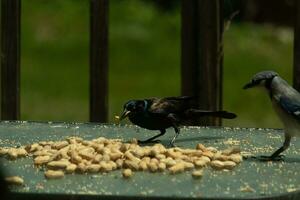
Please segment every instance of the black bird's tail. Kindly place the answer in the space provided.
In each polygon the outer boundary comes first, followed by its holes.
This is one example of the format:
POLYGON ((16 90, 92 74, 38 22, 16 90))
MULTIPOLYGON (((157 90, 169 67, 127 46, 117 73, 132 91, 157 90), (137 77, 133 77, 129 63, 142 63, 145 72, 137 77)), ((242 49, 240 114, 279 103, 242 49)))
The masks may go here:
POLYGON ((237 117, 237 115, 236 114, 225 111, 209 111, 194 109, 190 109, 186 111, 186 115, 189 117, 194 117, 192 118, 201 117, 210 116, 224 118, 229 119, 233 119, 237 117))

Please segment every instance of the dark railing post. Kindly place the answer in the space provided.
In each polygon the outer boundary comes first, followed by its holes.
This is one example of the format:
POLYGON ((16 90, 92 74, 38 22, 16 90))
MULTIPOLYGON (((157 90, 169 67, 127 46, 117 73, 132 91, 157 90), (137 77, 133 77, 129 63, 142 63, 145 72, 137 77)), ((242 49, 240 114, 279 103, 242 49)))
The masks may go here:
POLYGON ((107 122, 108 114, 108 8, 109 0, 90 0, 90 39, 90 121, 95 122, 107 122))
POLYGON ((1 0, 1 26, 0 30, 1 38, 0 44, 1 43, 0 57, 1 63, 1 120, 16 120, 20 118, 20 18, 21 0, 1 0))
MULTIPOLYGON (((182 95, 188 95, 195 96, 197 100, 197 105, 200 109, 215 110, 222 109, 222 74, 223 48, 222 44, 223 18, 223 0, 182 0, 182 26, 181 69, 181 74, 182 86, 181 91, 182 95)), ((200 120, 197 124, 204 125, 221 125, 221 120, 216 118, 205 118, 200 120)))
POLYGON ((300 91, 300 3, 299 1, 295 1, 295 15, 294 34, 294 61, 293 80, 293 84, 295 88, 299 91, 300 91))

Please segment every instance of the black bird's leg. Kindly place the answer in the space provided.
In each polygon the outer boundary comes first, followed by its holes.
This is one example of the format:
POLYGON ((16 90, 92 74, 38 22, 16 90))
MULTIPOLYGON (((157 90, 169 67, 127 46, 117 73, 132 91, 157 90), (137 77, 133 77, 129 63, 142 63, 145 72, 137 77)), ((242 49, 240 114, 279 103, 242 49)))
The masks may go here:
POLYGON ((279 155, 284 151, 290 146, 291 136, 289 136, 285 135, 285 140, 283 146, 281 147, 277 150, 270 156, 261 156, 259 159, 262 161, 278 161, 282 160, 283 156, 284 155, 279 155))
POLYGON ((178 118, 176 115, 171 113, 171 114, 168 115, 168 118, 171 120, 172 124, 173 127, 175 131, 175 135, 171 141, 170 142, 170 146, 174 147, 176 145, 174 144, 176 139, 178 136, 180 132, 180 130, 178 126, 179 119, 178 118))
POLYGON ((170 146, 174 147, 176 145, 174 144, 176 139, 178 136, 180 132, 180 130, 178 126, 177 125, 173 125, 175 132, 175 136, 173 138, 170 142, 170 146))
POLYGON ((138 140, 138 143, 142 144, 145 143, 149 143, 158 141, 160 140, 153 140, 165 134, 166 130, 165 129, 161 129, 159 134, 152 137, 146 140, 140 141, 142 140, 138 140))

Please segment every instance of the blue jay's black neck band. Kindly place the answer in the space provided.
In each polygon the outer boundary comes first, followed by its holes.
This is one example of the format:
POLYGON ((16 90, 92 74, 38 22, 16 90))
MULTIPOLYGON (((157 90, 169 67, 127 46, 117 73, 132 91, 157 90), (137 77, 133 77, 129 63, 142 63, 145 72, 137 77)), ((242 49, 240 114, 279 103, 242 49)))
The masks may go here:
POLYGON ((273 78, 271 79, 267 79, 265 82, 265 86, 267 89, 271 89, 271 85, 273 78))

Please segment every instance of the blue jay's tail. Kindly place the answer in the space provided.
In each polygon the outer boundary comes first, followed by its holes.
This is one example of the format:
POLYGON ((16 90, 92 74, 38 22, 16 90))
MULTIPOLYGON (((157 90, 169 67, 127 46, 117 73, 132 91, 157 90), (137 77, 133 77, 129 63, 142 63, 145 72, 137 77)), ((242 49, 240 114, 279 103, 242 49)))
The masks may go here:
POLYGON ((228 119, 233 119, 237 117, 237 115, 236 114, 225 111, 209 111, 194 109, 190 109, 186 111, 186 115, 189 117, 193 117, 193 118, 197 117, 201 117, 210 116, 223 118, 228 119))

